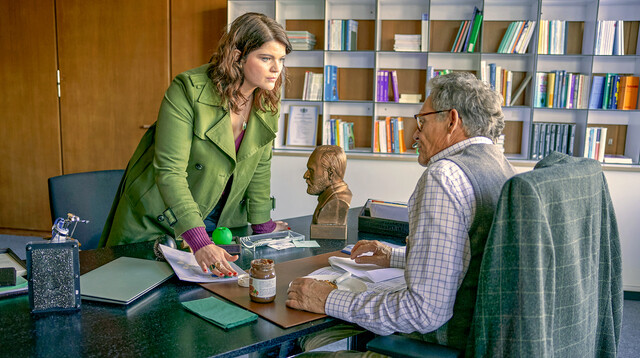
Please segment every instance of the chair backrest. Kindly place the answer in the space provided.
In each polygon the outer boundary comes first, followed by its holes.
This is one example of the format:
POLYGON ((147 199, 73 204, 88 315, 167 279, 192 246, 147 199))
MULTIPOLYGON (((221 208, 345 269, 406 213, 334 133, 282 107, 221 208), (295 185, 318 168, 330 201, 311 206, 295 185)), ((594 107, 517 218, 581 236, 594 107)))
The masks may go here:
POLYGON ((623 296, 621 274, 621 253, 616 221, 606 181, 599 162, 584 158, 573 158, 557 152, 537 163, 535 170, 514 176, 503 187, 485 249, 479 280, 477 300, 467 354, 478 356, 616 356, 620 336, 623 296))
POLYGON ((79 223, 76 227, 73 237, 81 243, 80 248, 84 250, 97 248, 103 228, 109 213, 120 182, 125 170, 105 170, 89 172, 70 174, 53 177, 48 179, 48 184, 52 222, 59 217, 66 217, 68 213, 72 213, 83 219, 89 220, 89 223, 79 223))

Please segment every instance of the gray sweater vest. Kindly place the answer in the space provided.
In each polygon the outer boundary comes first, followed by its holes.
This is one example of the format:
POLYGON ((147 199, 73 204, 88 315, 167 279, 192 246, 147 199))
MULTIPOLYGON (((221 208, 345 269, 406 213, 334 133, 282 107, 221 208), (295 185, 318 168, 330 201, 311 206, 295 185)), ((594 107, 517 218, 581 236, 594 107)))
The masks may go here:
POLYGON ((446 158, 456 163, 468 177, 473 187, 476 201, 475 213, 469 233, 470 242, 471 258, 467 272, 457 293, 452 318, 437 330, 423 335, 415 333, 411 336, 419 336, 426 341, 435 342, 463 350, 466 346, 472 320, 476 299, 478 280, 484 247, 490 230, 496 206, 503 184, 516 173, 511 165, 495 145, 485 144, 475 144, 465 148, 462 152, 446 158))

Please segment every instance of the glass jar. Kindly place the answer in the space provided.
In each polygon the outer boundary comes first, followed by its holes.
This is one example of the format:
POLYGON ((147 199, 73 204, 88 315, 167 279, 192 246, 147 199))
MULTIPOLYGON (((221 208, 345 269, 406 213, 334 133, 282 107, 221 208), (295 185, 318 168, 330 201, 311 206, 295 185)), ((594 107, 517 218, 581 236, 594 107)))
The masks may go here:
POLYGON ((251 268, 249 273, 250 277, 249 290, 250 299, 255 302, 262 303, 268 303, 274 301, 276 294, 276 276, 273 259, 256 259, 251 261, 251 268))

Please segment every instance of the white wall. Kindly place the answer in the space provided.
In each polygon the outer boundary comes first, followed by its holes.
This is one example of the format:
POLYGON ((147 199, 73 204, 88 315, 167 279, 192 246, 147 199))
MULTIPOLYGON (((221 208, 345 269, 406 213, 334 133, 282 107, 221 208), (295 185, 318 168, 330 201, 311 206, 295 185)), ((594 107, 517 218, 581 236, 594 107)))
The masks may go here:
MULTIPOLYGON (((345 179, 353 194, 352 207, 362 206, 368 198, 399 201, 408 201, 416 182, 424 170, 413 158, 385 160, 358 159, 349 157, 345 179)), ((640 169, 623 167, 619 169, 608 167, 605 172, 616 214, 622 243, 624 290, 640 291, 640 219, 640 169)), ((276 198, 276 208, 273 214, 274 219, 311 215, 314 211, 317 203, 317 197, 306 194, 306 184, 303 178, 309 153, 291 155, 279 153, 272 159, 272 193, 276 198)), ((514 162, 517 172, 532 170, 533 162, 514 162)))

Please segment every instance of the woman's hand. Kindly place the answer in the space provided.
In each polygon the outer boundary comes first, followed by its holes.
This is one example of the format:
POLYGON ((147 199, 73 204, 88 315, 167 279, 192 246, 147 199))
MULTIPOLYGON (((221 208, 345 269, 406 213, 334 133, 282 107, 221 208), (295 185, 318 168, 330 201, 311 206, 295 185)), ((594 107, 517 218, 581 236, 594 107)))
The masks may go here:
POLYGON ((238 273, 230 267, 228 261, 235 261, 238 259, 238 255, 230 255, 227 251, 220 247, 213 244, 210 244, 199 249, 194 255, 200 267, 202 268, 203 272, 207 272, 209 267, 211 272, 212 273, 217 276, 234 276, 238 273))
POLYGON ((356 243, 351 251, 351 256, 349 257, 357 263, 368 264, 375 264, 379 266, 388 268, 390 265, 391 254, 392 248, 378 241, 361 240, 356 243))
POLYGON ((287 222, 281 221, 275 221, 276 225, 274 232, 281 231, 285 231, 290 229, 287 222))

